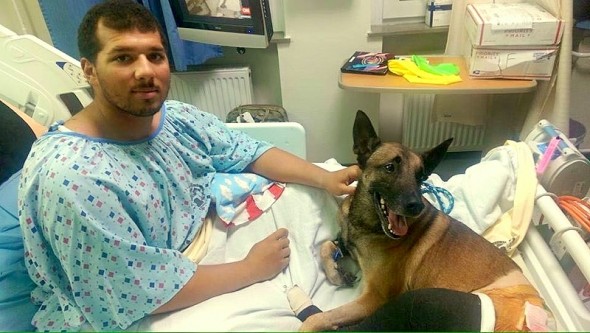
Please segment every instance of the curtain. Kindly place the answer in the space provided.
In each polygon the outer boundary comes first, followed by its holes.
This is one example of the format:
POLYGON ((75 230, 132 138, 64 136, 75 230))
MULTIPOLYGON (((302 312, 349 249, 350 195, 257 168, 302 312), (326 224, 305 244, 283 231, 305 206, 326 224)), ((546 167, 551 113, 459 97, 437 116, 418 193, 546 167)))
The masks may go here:
MULTIPOLYGON (((55 47, 77 59, 80 57, 77 46, 77 29, 85 13, 94 5, 101 2, 101 0, 39 0, 39 4, 55 47)), ((181 40, 178 34, 176 26, 168 0, 138 0, 156 16, 168 37, 171 65, 175 71, 186 71, 189 65, 199 65, 211 58, 222 56, 223 52, 220 46, 199 43, 181 40)))
POLYGON ((76 59, 80 58, 77 46, 77 29, 84 15, 90 7, 102 1, 100 0, 39 0, 39 4, 49 32, 53 43, 53 46, 76 59))
MULTIPOLYGON (((551 79, 547 81, 537 81, 537 87, 520 134, 522 140, 539 120, 546 119, 567 134, 569 130, 569 111, 571 72, 571 56, 572 46, 571 42, 572 26, 572 0, 537 0, 537 3, 557 17, 561 18, 565 24, 557 65, 551 79)), ((467 3, 513 2, 523 2, 511 0, 454 0, 453 5, 446 49, 445 53, 451 55, 461 55, 463 44, 468 37, 463 26, 467 3)))

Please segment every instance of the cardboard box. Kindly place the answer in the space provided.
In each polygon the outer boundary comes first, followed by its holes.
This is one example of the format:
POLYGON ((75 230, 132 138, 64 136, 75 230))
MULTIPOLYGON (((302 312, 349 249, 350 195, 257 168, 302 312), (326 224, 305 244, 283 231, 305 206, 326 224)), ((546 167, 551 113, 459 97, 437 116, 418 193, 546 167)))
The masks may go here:
POLYGON ((452 0, 428 0, 427 5, 425 19, 425 24, 431 27, 448 26, 450 22, 452 7, 452 0))
POLYGON ((472 44, 478 46, 519 45, 559 45, 564 27, 564 22, 556 18, 537 4, 523 3, 483 3, 481 4, 467 4, 465 27, 472 44))
POLYGON ((494 47, 478 48, 468 45, 466 52, 466 62, 470 78, 476 79, 483 78, 529 79, 546 80, 550 79, 552 74, 558 51, 558 46, 517 47, 510 48, 504 47, 494 47))

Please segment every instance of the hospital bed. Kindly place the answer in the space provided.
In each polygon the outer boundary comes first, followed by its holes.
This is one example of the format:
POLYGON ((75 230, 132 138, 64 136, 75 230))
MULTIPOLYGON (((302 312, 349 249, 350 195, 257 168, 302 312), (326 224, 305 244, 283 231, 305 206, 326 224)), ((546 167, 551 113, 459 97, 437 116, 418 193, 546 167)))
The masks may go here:
MULTIPOLYGON (((253 245, 281 226, 290 229, 291 249, 290 266, 274 279, 228 294, 220 296, 181 311, 149 317, 134 324, 127 330, 134 331, 296 331, 302 322, 294 316, 285 293, 296 284, 311 296, 318 306, 328 309, 344 303, 353 298, 358 292, 355 288, 340 289, 328 283, 315 260, 317 249, 322 242, 334 238, 337 232, 335 216, 338 208, 338 199, 321 190, 288 184, 276 203, 261 216, 245 225, 229 228, 217 218, 213 224, 207 253, 200 263, 217 263, 243 259, 253 245)), ((0 75, 8 79, 0 80, 0 98, 15 106, 38 122, 46 126, 58 120, 65 120, 79 111, 92 100, 91 92, 83 77, 78 61, 50 46, 33 36, 19 36, 0 25, 0 75)), ((305 158, 306 154, 305 129, 298 123, 262 124, 238 123, 228 125, 305 158)), ((326 163, 325 168, 343 168, 339 165, 326 163)))
MULTIPOLYGON (((334 198, 323 191, 303 186, 289 184, 279 200, 257 220, 234 228, 227 228, 221 223, 215 223, 203 263, 214 263, 243 258, 252 244, 263 238, 278 227, 287 227, 290 231, 292 256, 290 266, 274 279, 214 298, 183 310, 149 317, 134 324, 128 331, 291 331, 299 329, 300 321, 293 315, 285 293, 296 284, 312 297, 314 303, 324 309, 330 309, 351 300, 359 294, 358 287, 338 288, 328 283, 316 260, 318 247, 323 241, 334 238, 337 232, 336 215, 340 198, 334 198)), ((81 75, 78 61, 61 52, 32 36, 19 36, 0 25, 0 75, 9 79, 0 80, 0 98, 10 102, 42 124, 47 125, 59 119, 66 119, 92 100, 91 91, 81 75)), ((556 251, 550 247, 542 232, 556 235, 552 240, 561 245, 562 253, 569 253, 587 283, 590 277, 590 252, 582 235, 576 230, 551 197, 545 195, 545 187, 538 185, 533 219, 523 240, 513 257, 540 292, 555 315, 557 331, 590 331, 590 313, 557 258, 556 251)), ((305 131, 301 125, 293 123, 265 123, 261 124, 231 124, 255 137, 266 140, 305 158, 305 131)), ((318 165, 334 170, 342 167, 337 161, 329 160, 318 165)))

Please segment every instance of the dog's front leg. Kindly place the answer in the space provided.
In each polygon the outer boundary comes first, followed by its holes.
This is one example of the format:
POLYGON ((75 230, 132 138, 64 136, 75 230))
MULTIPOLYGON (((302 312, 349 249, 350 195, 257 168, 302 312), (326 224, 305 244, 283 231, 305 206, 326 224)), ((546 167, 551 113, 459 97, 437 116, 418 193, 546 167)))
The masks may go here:
POLYGON ((341 251, 333 241, 325 241, 320 248, 320 253, 321 265, 329 282, 338 286, 352 286, 357 278, 356 274, 347 270, 343 265, 339 265, 337 261, 339 260, 343 263, 341 251))
POLYGON ((359 322, 373 313, 384 303, 372 293, 363 293, 360 297, 353 301, 331 310, 315 314, 306 319, 300 328, 300 331, 322 331, 335 330, 341 327, 350 325, 359 322))
POLYGON ((335 254, 338 250, 338 248, 333 241, 325 241, 320 248, 320 254, 321 264, 324 271, 328 280, 333 284, 339 286, 345 285, 345 280, 338 269, 338 265, 335 259, 335 254))

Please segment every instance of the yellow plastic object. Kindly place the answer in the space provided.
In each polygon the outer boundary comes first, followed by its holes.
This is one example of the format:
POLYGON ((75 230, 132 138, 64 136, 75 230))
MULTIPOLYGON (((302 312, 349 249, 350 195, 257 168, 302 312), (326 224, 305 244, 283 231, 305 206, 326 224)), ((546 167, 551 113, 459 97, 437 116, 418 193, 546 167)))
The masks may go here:
POLYGON ((421 56, 413 55, 411 58, 414 63, 421 69, 432 74, 439 75, 459 75, 459 68, 456 64, 452 63, 443 63, 434 65, 430 64, 426 58, 421 56))
POLYGON ((454 74, 446 75, 440 75, 431 73, 419 68, 417 64, 410 58, 405 58, 401 59, 393 59, 388 61, 388 70, 395 74, 402 76, 411 83, 438 84, 445 85, 462 81, 459 75, 454 74))

